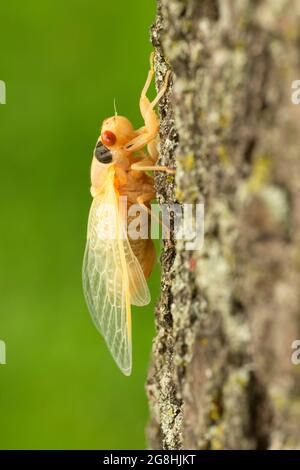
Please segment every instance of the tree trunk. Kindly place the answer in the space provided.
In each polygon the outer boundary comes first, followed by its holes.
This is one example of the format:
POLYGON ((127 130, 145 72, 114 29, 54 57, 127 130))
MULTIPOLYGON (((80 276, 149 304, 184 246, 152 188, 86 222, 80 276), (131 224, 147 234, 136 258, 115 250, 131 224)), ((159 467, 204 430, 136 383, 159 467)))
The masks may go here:
POLYGON ((186 251, 184 241, 165 241, 161 259, 162 272, 160 301, 156 310, 157 335, 154 341, 151 367, 147 383, 151 419, 148 429, 149 447, 155 449, 275 449, 300 448, 300 381, 299 366, 291 364, 292 342, 300 337, 299 293, 300 279, 300 159, 300 106, 291 103, 292 81, 300 78, 300 3, 292 0, 157 0, 158 8, 156 23, 152 28, 152 42, 156 49, 155 63, 158 89, 168 68, 172 70, 172 82, 167 94, 160 104, 161 130, 160 158, 162 165, 177 166, 175 181, 169 176, 157 175, 156 184, 159 203, 205 203, 205 241, 201 251, 186 251))

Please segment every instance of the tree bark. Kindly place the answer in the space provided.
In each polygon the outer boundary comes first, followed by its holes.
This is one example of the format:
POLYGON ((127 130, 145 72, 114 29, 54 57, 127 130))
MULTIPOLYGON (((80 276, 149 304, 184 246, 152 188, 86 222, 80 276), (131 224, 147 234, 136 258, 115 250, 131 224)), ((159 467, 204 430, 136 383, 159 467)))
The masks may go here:
POLYGON ((300 159, 300 107, 291 103, 292 81, 300 78, 300 4, 295 0, 157 0, 158 9, 156 22, 152 28, 152 42, 156 49, 155 64, 158 90, 168 67, 173 71, 170 88, 160 105, 161 129, 160 164, 177 167, 175 182, 171 176, 157 175, 156 184, 159 203, 205 203, 205 241, 201 251, 186 251, 182 240, 165 241, 161 259, 161 297, 156 310, 156 336, 153 347, 152 362, 146 386, 150 404, 151 421, 148 427, 149 447, 155 449, 300 449, 300 369, 291 362, 292 342, 300 336, 299 288, 300 284, 300 159))

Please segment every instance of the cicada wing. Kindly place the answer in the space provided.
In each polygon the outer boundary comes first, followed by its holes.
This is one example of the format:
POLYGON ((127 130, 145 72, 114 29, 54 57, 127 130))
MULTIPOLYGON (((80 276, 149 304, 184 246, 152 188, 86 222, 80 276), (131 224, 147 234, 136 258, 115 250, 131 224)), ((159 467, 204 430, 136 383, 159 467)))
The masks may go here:
POLYGON ((103 336, 114 359, 119 367, 125 375, 130 375, 132 366, 131 325, 131 315, 128 273, 123 243, 118 234, 118 211, 116 199, 113 188, 109 189, 100 197, 96 197, 92 205, 89 218, 88 235, 83 266, 83 284, 86 300, 93 320, 97 328, 103 336))
POLYGON ((141 266, 138 260, 133 252, 126 234, 121 238, 123 238, 124 248, 129 281, 130 301, 132 305, 143 306, 149 304, 151 298, 148 286, 141 266))
POLYGON ((125 225, 120 216, 118 202, 113 183, 108 182, 102 194, 94 199, 90 212, 88 226, 88 235, 83 266, 83 283, 86 300, 93 320, 97 328, 104 337, 110 351, 117 364, 124 374, 130 375, 132 364, 131 326, 131 305, 147 305, 150 301, 150 294, 144 274, 139 262, 133 252, 128 239, 125 225))

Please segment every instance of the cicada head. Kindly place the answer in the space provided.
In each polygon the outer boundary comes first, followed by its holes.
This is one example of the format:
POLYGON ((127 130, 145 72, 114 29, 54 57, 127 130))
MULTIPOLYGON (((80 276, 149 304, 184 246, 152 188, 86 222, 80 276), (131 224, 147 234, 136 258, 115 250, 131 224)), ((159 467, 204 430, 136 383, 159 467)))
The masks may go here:
POLYGON ((135 136, 134 129, 130 121, 125 117, 116 115, 112 117, 107 119, 103 123, 101 131, 101 141, 105 147, 110 149, 117 150, 124 146, 127 143, 135 136))

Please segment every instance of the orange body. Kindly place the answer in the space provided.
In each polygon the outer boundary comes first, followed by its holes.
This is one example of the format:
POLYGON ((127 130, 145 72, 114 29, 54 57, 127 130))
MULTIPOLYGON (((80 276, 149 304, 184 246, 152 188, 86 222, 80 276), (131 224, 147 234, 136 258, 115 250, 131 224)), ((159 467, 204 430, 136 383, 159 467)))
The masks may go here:
MULTIPOLYGON (((115 168, 115 178, 114 185, 118 195, 127 197, 127 211, 132 204, 139 204, 141 196, 145 194, 152 195, 152 199, 155 198, 154 183, 153 177, 148 175, 145 171, 132 170, 131 166, 138 161, 137 157, 127 151, 120 149, 116 149, 113 155, 113 164, 115 168)), ((149 234, 149 238, 133 240, 129 238, 130 244, 134 253, 142 267, 145 277, 148 278, 152 271, 155 262, 156 256, 155 248, 149 234)), ((91 170, 92 194, 96 193, 98 188, 104 183, 102 176, 103 168, 107 166, 98 161, 94 155, 91 170)), ((150 215, 148 212, 148 226, 150 231, 150 215)), ((144 203, 149 210, 150 208, 150 202, 144 203)))

